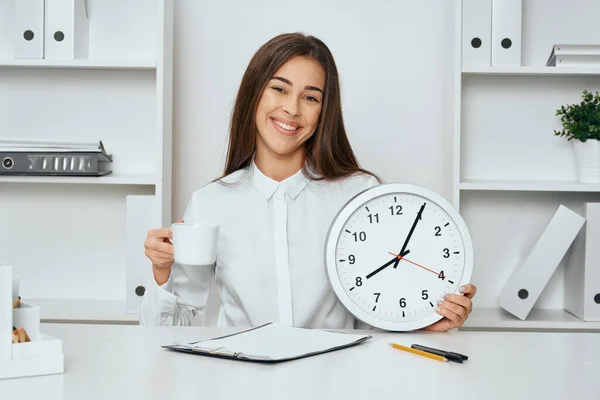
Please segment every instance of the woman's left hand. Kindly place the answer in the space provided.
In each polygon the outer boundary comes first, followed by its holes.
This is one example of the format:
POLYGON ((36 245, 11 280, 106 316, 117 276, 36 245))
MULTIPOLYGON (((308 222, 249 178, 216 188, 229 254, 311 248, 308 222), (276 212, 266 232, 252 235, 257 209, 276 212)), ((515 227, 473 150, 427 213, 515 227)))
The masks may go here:
POLYGON ((475 296, 477 289, 473 284, 467 284, 458 289, 463 294, 446 294, 444 300, 438 304, 436 309, 438 314, 442 315, 444 318, 433 324, 423 329, 427 331, 444 332, 456 328, 461 327, 467 319, 472 310, 472 298, 475 296))

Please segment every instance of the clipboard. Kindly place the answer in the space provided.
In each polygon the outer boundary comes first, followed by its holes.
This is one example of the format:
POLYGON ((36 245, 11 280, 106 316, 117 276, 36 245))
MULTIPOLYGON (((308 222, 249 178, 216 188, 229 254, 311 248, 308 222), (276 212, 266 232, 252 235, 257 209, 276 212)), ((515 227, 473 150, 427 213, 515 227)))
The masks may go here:
POLYGON ((289 361, 326 353, 354 346, 371 339, 372 335, 336 332, 325 330, 302 328, 284 325, 277 323, 268 323, 234 333, 206 340, 181 344, 164 345, 160 347, 170 350, 191 354, 245 361, 268 363, 273 363, 289 361))

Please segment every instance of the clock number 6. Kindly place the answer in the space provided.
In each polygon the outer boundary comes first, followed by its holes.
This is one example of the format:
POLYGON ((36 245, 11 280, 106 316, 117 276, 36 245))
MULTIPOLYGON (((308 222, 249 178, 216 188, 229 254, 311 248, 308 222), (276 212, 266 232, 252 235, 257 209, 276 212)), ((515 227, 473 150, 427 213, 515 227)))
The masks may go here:
POLYGON ((405 298, 401 298, 399 302, 399 304, 401 308, 405 308, 406 306, 406 302, 405 298))

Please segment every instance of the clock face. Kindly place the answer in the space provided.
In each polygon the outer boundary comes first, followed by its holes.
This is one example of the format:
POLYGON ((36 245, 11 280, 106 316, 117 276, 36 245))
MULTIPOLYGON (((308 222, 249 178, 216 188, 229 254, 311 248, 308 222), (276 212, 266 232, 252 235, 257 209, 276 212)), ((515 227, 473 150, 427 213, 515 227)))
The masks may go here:
POLYGON ((388 330, 413 330, 432 324, 443 317, 434 311, 438 301, 442 299, 444 294, 457 292, 459 286, 470 281, 472 269, 472 243, 464 221, 451 205, 439 195, 419 186, 403 184, 384 184, 363 192, 348 202, 336 216, 329 231, 326 249, 326 263, 329 280, 336 294, 349 311, 359 319, 373 326, 388 330))

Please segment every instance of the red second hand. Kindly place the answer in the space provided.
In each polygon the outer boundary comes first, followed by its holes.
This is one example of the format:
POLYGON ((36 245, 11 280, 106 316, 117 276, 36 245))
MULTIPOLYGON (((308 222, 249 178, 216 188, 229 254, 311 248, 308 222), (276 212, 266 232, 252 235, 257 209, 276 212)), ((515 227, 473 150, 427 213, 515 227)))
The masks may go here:
POLYGON ((390 254, 396 257, 401 260, 405 260, 406 261, 422 268, 435 274, 439 276, 441 275, 437 272, 427 268, 408 259, 399 255, 395 254, 391 252, 387 252, 390 254))

